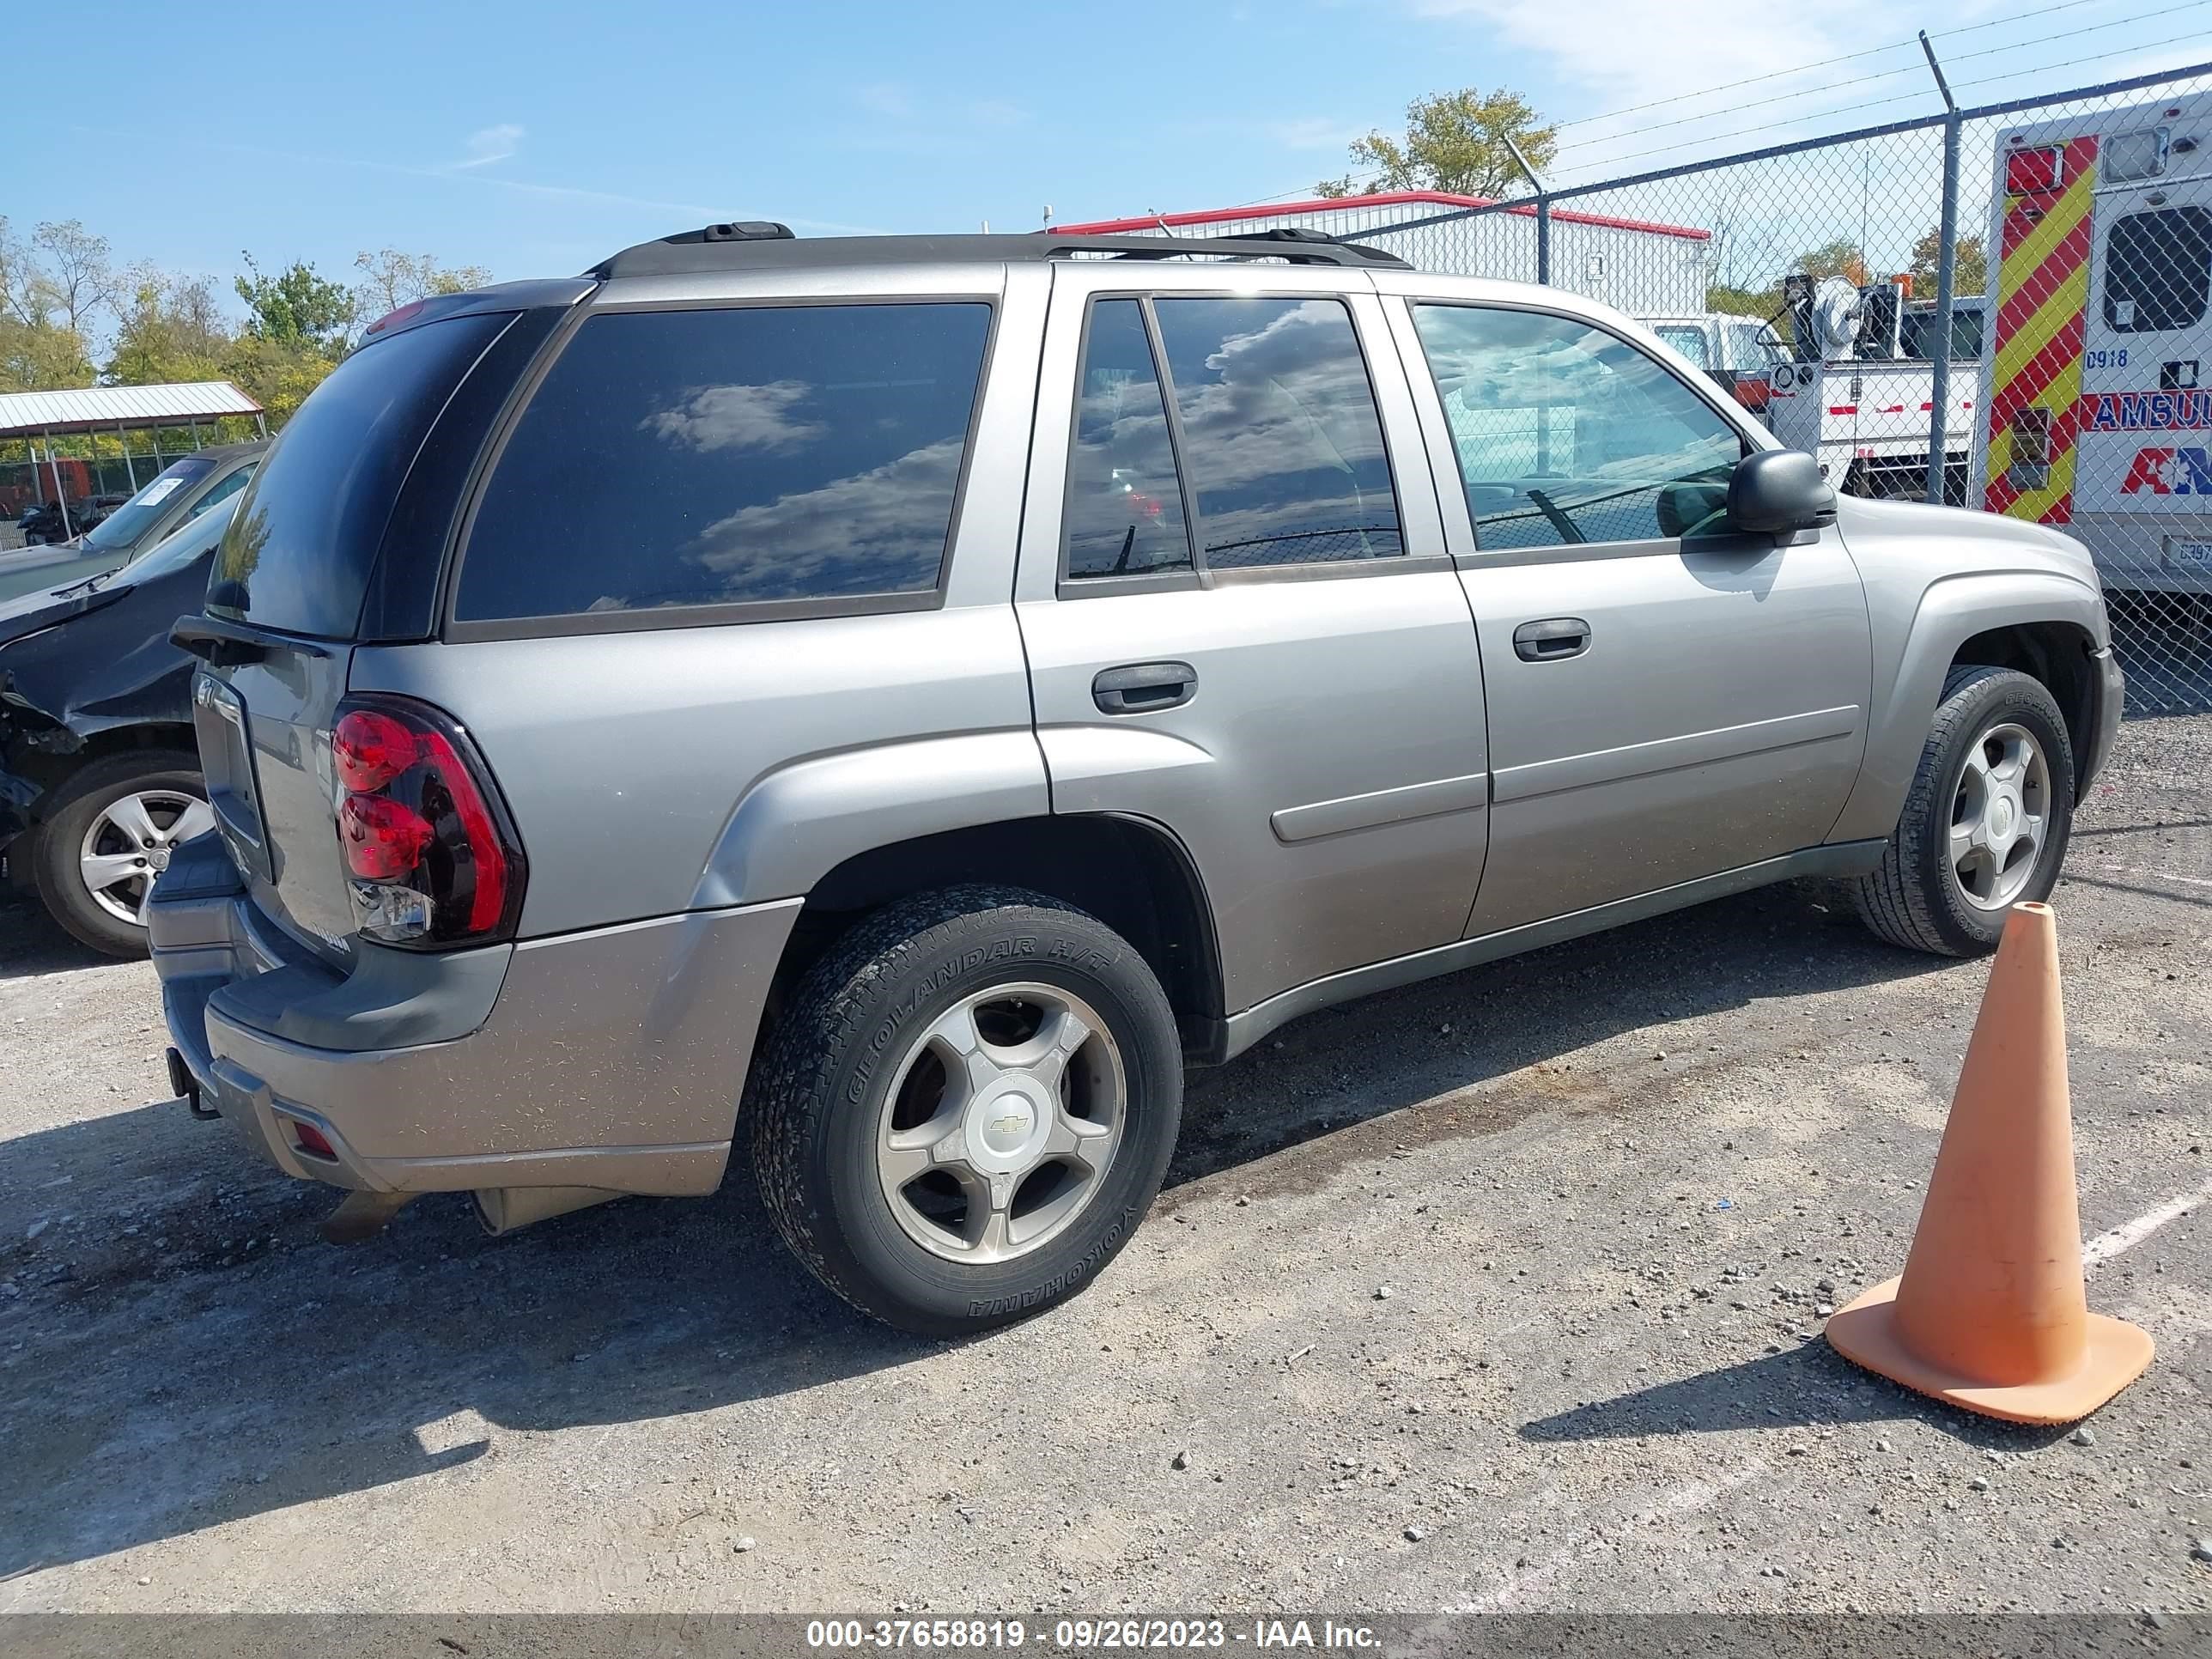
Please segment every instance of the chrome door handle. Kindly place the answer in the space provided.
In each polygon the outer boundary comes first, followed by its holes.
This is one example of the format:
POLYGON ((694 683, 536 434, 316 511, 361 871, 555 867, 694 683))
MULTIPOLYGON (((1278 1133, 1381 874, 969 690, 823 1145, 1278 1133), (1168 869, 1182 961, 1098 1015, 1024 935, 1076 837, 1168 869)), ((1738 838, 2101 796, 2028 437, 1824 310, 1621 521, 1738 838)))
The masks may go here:
POLYGON ((1102 711, 1112 714, 1139 714, 1182 706, 1195 696, 1197 672, 1191 665, 1176 660, 1128 665, 1103 671, 1095 677, 1092 687, 1094 702, 1102 711))
POLYGON ((1564 617, 1528 622, 1516 628, 1512 636, 1516 655, 1531 662, 1564 659, 1580 655, 1588 650, 1591 637, 1590 623, 1581 618, 1564 617))

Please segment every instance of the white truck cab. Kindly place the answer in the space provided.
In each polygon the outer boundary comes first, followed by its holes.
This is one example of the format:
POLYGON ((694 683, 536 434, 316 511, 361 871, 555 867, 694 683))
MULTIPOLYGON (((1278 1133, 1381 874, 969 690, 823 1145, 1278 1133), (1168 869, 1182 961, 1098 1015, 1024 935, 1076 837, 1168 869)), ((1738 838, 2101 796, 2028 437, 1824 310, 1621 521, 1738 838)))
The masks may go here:
MULTIPOLYGON (((1787 281, 1798 356, 1772 370, 1767 408, 1768 426, 1784 444, 1816 455, 1831 485, 1849 495, 1919 499, 1926 487, 1933 410, 1934 303, 1913 300, 1900 282, 1854 286, 1839 277, 1814 285, 1804 277, 1787 281)), ((1954 299, 1950 387, 1943 424, 1948 501, 1964 501, 1973 428, 1975 361, 1982 355, 1985 301, 1977 295, 1954 299)))

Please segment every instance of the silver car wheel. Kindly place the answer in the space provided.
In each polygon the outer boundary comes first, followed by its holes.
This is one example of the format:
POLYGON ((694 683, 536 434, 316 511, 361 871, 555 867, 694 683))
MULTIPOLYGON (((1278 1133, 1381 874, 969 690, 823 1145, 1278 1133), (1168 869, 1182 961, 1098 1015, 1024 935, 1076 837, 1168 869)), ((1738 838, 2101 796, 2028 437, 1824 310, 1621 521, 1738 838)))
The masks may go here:
POLYGON ((930 1023, 899 1062, 882 1111, 875 1146, 878 1182, 893 1215, 908 1238, 942 1259, 970 1265, 1006 1261, 1037 1249, 1064 1231, 1096 1199, 1120 1145, 1126 1117, 1127 1081, 1122 1056, 1104 1020, 1088 1004, 1064 990, 1032 982, 993 987, 967 997, 930 1023))
POLYGON ((2047 836, 2051 805, 2050 769, 2039 742, 2024 726, 2006 721, 1984 732, 1968 753, 1953 804, 1948 830, 1948 866, 1963 898, 1978 909, 1993 910, 2008 908, 2030 884, 2047 836))
POLYGON ((216 828, 211 809, 204 799, 176 789, 149 789, 121 796, 100 811, 86 832, 80 848, 79 870, 86 890, 100 909, 129 925, 144 927, 146 906, 156 876, 167 866, 175 844, 216 828))

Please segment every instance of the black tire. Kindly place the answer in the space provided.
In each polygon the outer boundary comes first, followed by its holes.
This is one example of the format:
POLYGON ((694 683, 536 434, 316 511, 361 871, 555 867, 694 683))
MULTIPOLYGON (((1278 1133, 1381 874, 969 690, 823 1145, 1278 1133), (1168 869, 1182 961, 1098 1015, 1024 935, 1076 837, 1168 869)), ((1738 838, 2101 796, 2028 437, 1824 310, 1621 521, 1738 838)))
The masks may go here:
POLYGON ((789 1248, 823 1283, 860 1311, 908 1331, 940 1337, 971 1334, 1030 1316, 1075 1295, 1109 1262, 1139 1224, 1163 1181, 1179 1127, 1183 1073, 1176 1020, 1154 975, 1132 945, 1093 917, 1044 896, 1018 889, 967 885, 903 899, 855 925, 805 976, 754 1065, 745 1104, 757 1180, 768 1209, 789 1248), (903 1231, 876 1176, 876 1137, 901 1059, 938 1015, 994 983, 1055 986, 1079 998, 1105 1021, 1127 1077, 1120 1141, 1092 1198, 1057 1235, 1007 1261, 961 1264, 934 1255, 903 1231))
POLYGON ((1878 869, 1853 883, 1854 904, 1864 925, 1885 941, 1908 949, 1959 958, 1994 951, 2002 934, 2006 912, 1969 903, 1948 864, 1948 848, 1952 811, 1970 753, 1985 733, 2008 722, 2025 728, 2041 745, 2051 776, 2050 830, 2035 855, 2035 867, 2012 902, 2046 900, 2057 882, 2069 840, 2074 801, 2075 763, 2067 728, 2054 698, 2042 684, 2015 670, 1962 665, 1951 670, 1901 816, 1878 869))
POLYGON ((157 790, 206 799, 206 787, 195 756, 174 750, 145 750, 110 756, 91 763, 62 785, 36 829, 29 865, 33 884, 45 908, 74 938, 96 951, 120 958, 143 957, 149 952, 145 929, 122 920, 103 908, 86 885, 78 860, 85 836, 103 812, 126 795, 157 790))

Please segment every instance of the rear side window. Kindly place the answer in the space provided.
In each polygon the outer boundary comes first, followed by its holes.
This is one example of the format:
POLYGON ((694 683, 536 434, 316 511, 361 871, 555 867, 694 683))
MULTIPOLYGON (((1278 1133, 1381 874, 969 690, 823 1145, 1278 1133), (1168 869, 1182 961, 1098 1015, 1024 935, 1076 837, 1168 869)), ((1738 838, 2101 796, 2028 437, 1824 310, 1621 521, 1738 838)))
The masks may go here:
POLYGON ((1066 572, 1073 579, 1190 570, 1192 557, 1164 399, 1139 301, 1100 301, 1092 309, 1085 349, 1065 521, 1066 572))
POLYGON ((300 407, 259 466, 224 539, 210 582, 208 609, 283 631, 328 637, 352 637, 359 620, 367 585, 396 495, 433 421, 471 367, 514 318, 512 313, 465 316, 426 325, 368 344, 347 358, 300 407))
POLYGON ((2205 315, 2212 292, 2212 209, 2194 205, 2131 213, 2115 221, 2107 236, 2102 306, 2106 323, 2118 332, 2150 332, 2194 327, 2205 315))
POLYGON ((1202 559, 1212 570, 1397 556, 1404 551, 1400 520, 1376 404, 1348 310, 1334 300, 1164 297, 1153 301, 1182 435, 1183 464, 1194 500, 1202 559))
POLYGON ((944 564, 990 325, 990 307, 978 301, 728 307, 599 314, 581 325, 532 398, 489 479, 462 560, 454 620, 480 623, 808 600, 834 602, 933 593, 944 564))

